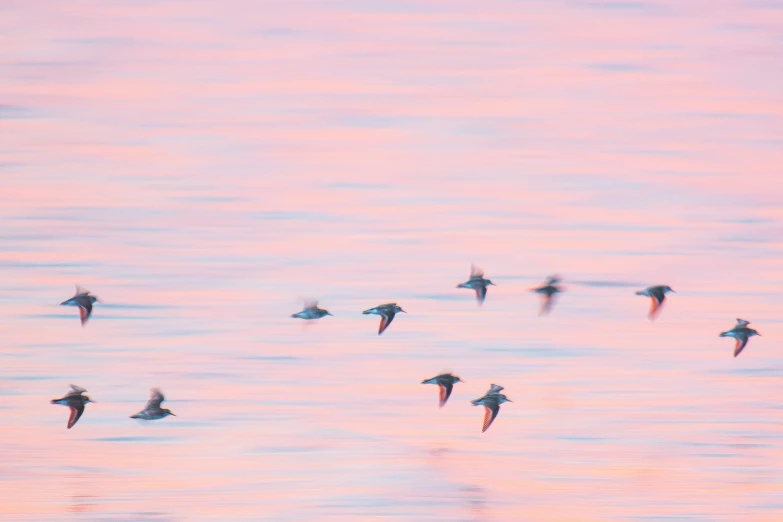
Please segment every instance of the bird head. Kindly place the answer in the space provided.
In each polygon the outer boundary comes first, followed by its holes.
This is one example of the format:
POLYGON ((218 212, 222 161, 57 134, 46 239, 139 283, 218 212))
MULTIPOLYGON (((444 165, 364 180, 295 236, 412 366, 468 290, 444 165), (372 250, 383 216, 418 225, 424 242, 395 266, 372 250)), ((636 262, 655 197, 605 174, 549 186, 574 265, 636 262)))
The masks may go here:
POLYGON ((406 313, 399 305, 395 305, 395 313, 398 312, 406 313))
POLYGON ((171 415, 172 416, 176 416, 175 414, 168 409, 163 408, 161 410, 165 416, 171 415))

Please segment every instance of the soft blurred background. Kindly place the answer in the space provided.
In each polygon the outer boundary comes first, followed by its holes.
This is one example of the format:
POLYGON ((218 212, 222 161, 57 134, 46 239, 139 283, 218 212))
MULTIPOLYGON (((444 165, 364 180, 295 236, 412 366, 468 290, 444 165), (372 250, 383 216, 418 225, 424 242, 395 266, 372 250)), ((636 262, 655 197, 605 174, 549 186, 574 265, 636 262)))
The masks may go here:
POLYGON ((780 521, 783 516, 783 270, 783 3, 771 0, 615 1, 408 0, 47 1, 3 0, 0 13, 0 515, 7 520, 562 520, 780 521), (82 386, 95 401, 72 430, 66 430, 68 409, 48 403, 67 392, 69 382, 82 386), (487 433, 480 433, 483 409, 469 404, 494 382, 511 398, 487 433), (539 297, 529 291, 551 273, 563 274, 567 290, 549 316, 538 317, 539 297), (175 416, 146 424, 127 418, 144 406, 152 386, 161 387, 175 416), (79 283, 103 299, 83 329, 76 308, 59 307, 79 283), (473 262, 496 283, 479 309, 472 292, 454 287, 467 279, 473 262), (735 360, 732 340, 717 335, 745 317, 760 333, 735 360), (656 322, 647 320, 649 300, 633 293, 653 283, 675 288, 656 322), (462 377, 445 409, 437 406, 437 387, 418 383, 444 370, 462 377), (379 338, 376 318, 360 312, 390 300, 406 309, 379 338), (310 325, 288 317, 312 298, 334 314, 310 325))

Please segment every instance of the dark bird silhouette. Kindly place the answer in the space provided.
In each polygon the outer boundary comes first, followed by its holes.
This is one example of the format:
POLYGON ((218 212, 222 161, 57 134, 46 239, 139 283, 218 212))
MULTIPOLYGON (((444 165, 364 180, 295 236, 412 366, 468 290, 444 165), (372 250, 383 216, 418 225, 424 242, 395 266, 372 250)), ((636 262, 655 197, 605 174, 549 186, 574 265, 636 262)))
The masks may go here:
POLYGON ((479 405, 483 405, 485 408, 485 413, 482 430, 482 433, 486 431, 491 425, 498 414, 500 405, 505 402, 512 402, 505 395, 498 393, 504 389, 504 388, 493 383, 487 393, 482 397, 471 402, 474 406, 479 405))
POLYGON ((731 330, 721 333, 719 337, 731 337, 736 340, 735 344, 734 357, 736 358, 740 354, 747 344, 750 337, 755 336, 762 336, 756 330, 746 327, 751 322, 737 318, 735 327, 731 330))
POLYGON ((408 313, 395 303, 387 303, 361 312, 364 314, 372 314, 381 316, 381 320, 379 326, 378 335, 381 335, 391 323, 398 312, 408 313))
POLYGON ((146 420, 154 420, 163 418, 170 415, 177 416, 167 408, 161 408, 161 404, 165 399, 159 388, 151 388, 151 396, 144 409, 136 414, 129 416, 132 418, 146 420))
POLYGON ((556 285, 561 281, 560 276, 554 275, 549 277, 543 285, 537 288, 530 290, 541 295, 542 297, 542 302, 539 314, 540 315, 548 314, 554 304, 557 294, 562 292, 562 288, 556 285))
POLYGON ((652 321, 657 317, 664 302, 666 293, 675 291, 668 286, 662 285, 648 287, 646 290, 637 291, 636 295, 646 296, 651 298, 651 307, 647 317, 652 321))
POLYGON ((71 390, 63 398, 50 400, 51 404, 59 404, 69 407, 70 411, 67 427, 69 429, 73 427, 82 415, 86 404, 93 401, 87 396, 82 394, 88 391, 76 385, 70 384, 71 390))
POLYGON ((93 303, 100 302, 97 297, 93 295, 88 291, 76 285, 76 294, 71 298, 59 304, 62 305, 78 306, 80 314, 81 323, 83 327, 92 314, 93 303))
POLYGON ((422 384, 437 384, 439 387, 439 407, 443 407, 446 403, 452 392, 454 383, 462 382, 460 378, 449 373, 444 373, 432 378, 422 381, 422 384))
POLYGON ((457 288, 466 288, 474 290, 476 294, 476 298, 479 305, 482 305, 486 297, 488 285, 497 286, 490 280, 484 278, 484 271, 474 265, 471 265, 471 273, 470 278, 468 281, 457 286, 457 288))

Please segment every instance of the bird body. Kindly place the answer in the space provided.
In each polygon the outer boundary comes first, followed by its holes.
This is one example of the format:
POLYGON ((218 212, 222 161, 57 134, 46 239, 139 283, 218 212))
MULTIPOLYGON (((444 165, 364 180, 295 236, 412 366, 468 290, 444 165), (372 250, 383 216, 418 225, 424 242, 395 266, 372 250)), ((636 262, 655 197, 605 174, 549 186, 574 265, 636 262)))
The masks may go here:
POLYGON ((157 388, 153 388, 151 391, 151 396, 145 407, 145 409, 129 417, 132 418, 146 420, 154 420, 163 418, 170 415, 175 416, 169 409, 161 408, 161 404, 165 399, 161 391, 157 388))
POLYGON ((485 414, 482 429, 482 433, 486 431, 491 425, 498 414, 500 405, 505 402, 512 402, 505 395, 500 393, 504 388, 493 383, 487 393, 481 398, 471 401, 471 403, 475 406, 481 405, 485 407, 485 414))
POLYGON ((479 305, 482 305, 486 297, 488 285, 497 286, 490 280, 484 278, 484 271, 472 264, 470 279, 464 283, 457 286, 457 288, 466 288, 474 290, 476 294, 476 298, 479 305))
POLYGON ((745 347, 750 337, 755 336, 760 336, 760 334, 754 329, 746 327, 751 322, 737 318, 737 323, 733 329, 720 334, 720 337, 730 337, 736 340, 735 344, 734 357, 737 357, 745 347))
POLYGON ((381 320, 379 326, 378 335, 381 335, 394 319, 396 313, 400 312, 407 313, 399 306, 395 303, 386 303, 361 312, 366 315, 368 314, 381 316, 381 320))
POLYGON ((422 381, 422 384, 435 384, 439 386, 439 407, 443 407, 452 393, 454 383, 462 382, 460 378, 449 373, 444 373, 432 378, 422 381))
POLYGON ((70 413, 67 425, 68 429, 72 428, 82 415, 86 404, 93 401, 87 396, 82 394, 88 391, 76 385, 70 384, 71 390, 66 395, 59 399, 54 399, 49 402, 52 404, 57 404, 67 406, 69 407, 70 413))

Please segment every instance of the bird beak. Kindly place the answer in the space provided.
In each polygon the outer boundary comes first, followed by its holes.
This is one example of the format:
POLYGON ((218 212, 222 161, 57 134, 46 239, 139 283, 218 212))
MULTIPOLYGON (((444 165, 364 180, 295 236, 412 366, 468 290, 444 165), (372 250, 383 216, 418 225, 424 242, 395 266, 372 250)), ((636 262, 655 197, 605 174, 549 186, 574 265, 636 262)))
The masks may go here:
POLYGON ((177 416, 172 412, 170 412, 170 415, 175 416, 177 416))
POLYGON ((333 314, 332 314, 327 311, 326 314, 326 315, 333 316, 333 314))
POLYGON ((407 312, 406 311, 401 309, 400 311, 407 314, 407 312))

